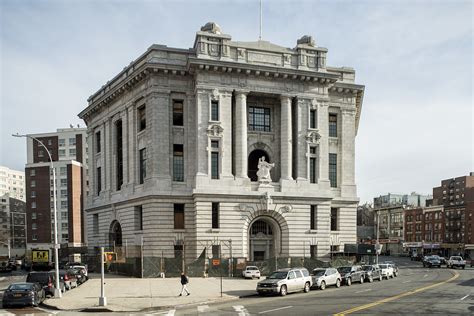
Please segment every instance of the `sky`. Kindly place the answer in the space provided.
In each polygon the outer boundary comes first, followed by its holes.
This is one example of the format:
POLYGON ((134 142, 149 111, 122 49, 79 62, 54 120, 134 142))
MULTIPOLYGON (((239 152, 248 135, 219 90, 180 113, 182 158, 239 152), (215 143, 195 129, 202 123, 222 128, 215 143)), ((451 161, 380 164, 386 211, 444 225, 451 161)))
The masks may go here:
MULTIPOLYGON (((356 83, 366 85, 359 128, 356 140, 356 181, 361 202, 372 201, 373 197, 388 193, 409 193, 414 191, 428 195, 444 179, 466 175, 474 171, 473 124, 474 117, 473 104, 473 0, 413 1, 363 0, 359 1, 277 1, 263 0, 263 39, 285 47, 295 47, 297 39, 306 34, 314 36, 317 46, 328 48, 327 65, 353 67, 356 71, 356 83)), ((76 115, 87 106, 87 98, 153 44, 163 44, 170 47, 189 48, 193 46, 196 31, 207 22, 214 21, 236 41, 257 41, 259 33, 259 0, 235 1, 166 1, 76 0, 62 1, 0 0, 0 131, 0 165, 22 170, 26 161, 26 140, 12 137, 12 133, 34 133, 51 132, 72 124, 86 126, 76 115)))

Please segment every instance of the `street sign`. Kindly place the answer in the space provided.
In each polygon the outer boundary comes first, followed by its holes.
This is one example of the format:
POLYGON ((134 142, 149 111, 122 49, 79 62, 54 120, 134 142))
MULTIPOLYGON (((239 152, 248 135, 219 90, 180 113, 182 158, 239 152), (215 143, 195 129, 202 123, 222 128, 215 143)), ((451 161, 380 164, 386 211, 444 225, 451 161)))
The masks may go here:
POLYGON ((376 253, 379 255, 380 255, 382 248, 382 244, 377 243, 375 246, 376 253))
POLYGON ((217 266, 220 265, 220 259, 212 259, 212 264, 213 266, 217 266))
POLYGON ((42 263, 48 263, 49 261, 49 250, 33 250, 32 253, 32 262, 37 263, 41 262, 42 263))

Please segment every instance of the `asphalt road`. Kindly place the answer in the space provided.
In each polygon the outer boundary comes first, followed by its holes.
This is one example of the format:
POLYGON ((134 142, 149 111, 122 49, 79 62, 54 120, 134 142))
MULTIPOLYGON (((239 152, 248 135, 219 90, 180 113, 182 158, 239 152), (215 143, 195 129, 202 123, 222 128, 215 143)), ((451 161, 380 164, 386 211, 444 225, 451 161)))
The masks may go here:
POLYGON ((395 258, 400 267, 400 273, 398 277, 392 279, 361 284, 356 283, 351 286, 343 286, 338 289, 330 287, 323 291, 319 290, 313 290, 308 293, 300 293, 290 294, 284 297, 249 297, 225 303, 194 306, 186 308, 159 312, 164 315, 237 315, 241 316, 252 315, 347 315, 351 314, 364 315, 402 314, 409 315, 431 315, 435 314, 450 315, 474 315, 474 268, 459 269, 435 268, 423 268, 420 262, 412 262, 407 258, 395 258))

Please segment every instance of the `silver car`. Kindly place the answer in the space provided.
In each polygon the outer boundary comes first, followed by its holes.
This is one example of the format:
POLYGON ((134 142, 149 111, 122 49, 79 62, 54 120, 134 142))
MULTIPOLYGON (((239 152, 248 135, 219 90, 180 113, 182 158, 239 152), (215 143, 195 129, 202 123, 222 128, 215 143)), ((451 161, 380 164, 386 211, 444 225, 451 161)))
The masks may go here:
POLYGON ((300 291, 309 292, 312 285, 312 279, 307 269, 303 268, 288 268, 286 269, 281 269, 274 272, 269 276, 265 280, 258 282, 256 289, 259 295, 270 294, 279 294, 284 297, 287 293, 300 291))
POLYGON ((334 268, 319 268, 312 271, 313 287, 320 288, 318 289, 324 290, 327 286, 334 285, 338 288, 340 287, 342 278, 341 277, 340 273, 334 268))

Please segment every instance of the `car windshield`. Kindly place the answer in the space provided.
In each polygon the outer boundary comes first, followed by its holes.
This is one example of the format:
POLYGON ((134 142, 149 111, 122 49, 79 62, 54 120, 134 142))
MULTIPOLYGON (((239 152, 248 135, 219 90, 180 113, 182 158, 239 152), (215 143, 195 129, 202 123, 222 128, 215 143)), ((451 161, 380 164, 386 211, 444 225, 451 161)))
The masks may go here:
POLYGON ((338 271, 343 273, 347 273, 351 272, 351 267, 341 267, 337 269, 338 271))
POLYGON ((258 270, 258 268, 256 267, 247 267, 247 270, 258 270))
POLYGON ((452 260, 462 260, 462 258, 458 256, 456 256, 454 257, 453 255, 452 260))
POLYGON ((287 272, 280 272, 276 271, 278 272, 274 272, 266 279, 285 279, 287 276, 287 272))
POLYGON ((318 277, 323 276, 325 274, 325 270, 313 270, 312 275, 318 277))
POLYGON ((8 288, 8 290, 31 290, 33 287, 33 285, 31 284, 11 284, 8 288))
POLYGON ((372 270, 372 266, 367 265, 363 265, 365 266, 362 266, 362 269, 365 271, 371 271, 372 270))
POLYGON ((378 266, 382 269, 387 269, 389 266, 386 264, 381 264, 378 266))

